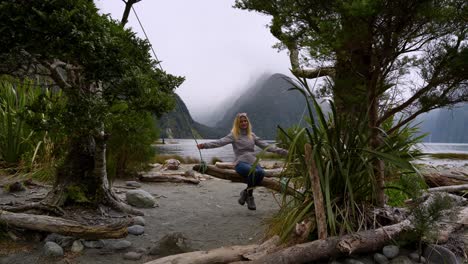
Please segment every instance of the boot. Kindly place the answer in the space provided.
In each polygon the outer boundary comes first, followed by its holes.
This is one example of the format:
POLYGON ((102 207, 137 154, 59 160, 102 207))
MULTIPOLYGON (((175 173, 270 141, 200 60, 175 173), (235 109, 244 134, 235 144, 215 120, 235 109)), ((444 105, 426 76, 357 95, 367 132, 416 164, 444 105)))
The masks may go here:
POLYGON ((248 196, 246 200, 248 209, 251 210, 256 210, 256 206, 253 195, 249 196, 248 196))
POLYGON ((240 199, 239 197, 238 202, 240 205, 244 205, 246 201, 248 193, 247 194, 247 190, 243 190, 240 194, 240 199))

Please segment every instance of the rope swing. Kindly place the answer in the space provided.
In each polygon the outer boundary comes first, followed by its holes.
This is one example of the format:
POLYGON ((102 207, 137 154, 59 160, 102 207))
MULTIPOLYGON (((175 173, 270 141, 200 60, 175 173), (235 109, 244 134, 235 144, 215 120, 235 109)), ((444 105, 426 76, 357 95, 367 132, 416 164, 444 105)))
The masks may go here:
MULTIPOLYGON (((141 22, 137 13, 133 6, 131 8, 142 30, 147 41, 150 45, 151 50, 155 59, 156 59, 158 65, 161 71, 164 71, 161 65, 161 63, 156 54, 150 41, 143 25, 141 22)), ((179 104, 177 100, 176 101, 176 108, 181 114, 186 124, 190 130, 191 135, 194 140, 196 145, 198 145, 198 142, 195 136, 192 128, 189 121, 185 115, 183 114, 182 109, 179 104)), ((201 150, 197 147, 198 153, 199 151, 200 162, 199 167, 201 168, 197 171, 203 174, 205 173, 207 169, 207 165, 202 156, 201 150)))

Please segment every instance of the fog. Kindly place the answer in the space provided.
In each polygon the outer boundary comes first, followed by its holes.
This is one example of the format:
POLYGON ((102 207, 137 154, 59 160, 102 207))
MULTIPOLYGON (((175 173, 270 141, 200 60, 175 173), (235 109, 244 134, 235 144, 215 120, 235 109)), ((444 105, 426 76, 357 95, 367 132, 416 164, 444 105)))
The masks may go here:
MULTIPOLYGON (((278 42, 271 34, 266 25, 271 21, 268 16, 233 8, 234 0, 202 0, 198 1, 186 0, 156 1, 152 0, 142 0, 133 6, 144 27, 149 39, 164 70, 175 75, 183 76, 187 79, 176 91, 184 101, 195 120, 205 122, 212 112, 220 108, 229 100, 235 100, 240 92, 264 73, 278 73, 289 74, 289 60, 286 51, 279 52, 271 46, 278 42)), ((108 13, 114 19, 120 21, 126 4, 121 0, 95 0, 96 4, 102 13, 108 13)), ((133 12, 131 12, 126 27, 131 27, 143 39, 144 35, 133 12)))

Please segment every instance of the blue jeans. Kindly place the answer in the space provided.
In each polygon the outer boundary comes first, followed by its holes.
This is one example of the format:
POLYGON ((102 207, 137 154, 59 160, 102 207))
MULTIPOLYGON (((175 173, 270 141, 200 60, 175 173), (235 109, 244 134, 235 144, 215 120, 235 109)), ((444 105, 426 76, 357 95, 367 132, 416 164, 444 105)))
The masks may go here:
POLYGON ((246 181, 249 189, 250 188, 260 185, 264 177, 265 172, 261 166, 257 165, 255 169, 252 173, 249 173, 252 167, 252 165, 248 163, 240 161, 235 167, 235 171, 242 176, 246 181))

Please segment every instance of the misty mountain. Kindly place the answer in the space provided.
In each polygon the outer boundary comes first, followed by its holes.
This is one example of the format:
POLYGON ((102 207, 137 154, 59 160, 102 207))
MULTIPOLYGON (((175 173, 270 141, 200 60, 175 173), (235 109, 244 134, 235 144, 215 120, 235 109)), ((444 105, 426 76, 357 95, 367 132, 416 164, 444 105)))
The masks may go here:
POLYGON ((253 130, 256 135, 265 139, 275 139, 277 132, 277 126, 279 125, 284 129, 300 122, 303 114, 306 109, 306 101, 302 94, 297 91, 287 91, 293 86, 286 80, 287 76, 280 74, 263 75, 248 89, 237 98, 232 106, 226 110, 226 114, 215 126, 226 135, 231 130, 233 121, 237 113, 242 112, 246 112, 252 124, 253 130))
POLYGON ((198 138, 218 138, 224 135, 220 134, 217 129, 203 125, 193 120, 185 104, 181 98, 175 93, 176 105, 174 109, 168 113, 164 114, 159 120, 157 124, 160 130, 161 136, 163 138, 191 138, 193 137, 190 129, 192 129, 194 136, 198 138))
POLYGON ((421 122, 420 129, 422 133, 430 133, 424 140, 426 142, 456 143, 468 143, 468 103, 461 104, 452 109, 436 109, 420 117, 417 121, 421 122))

